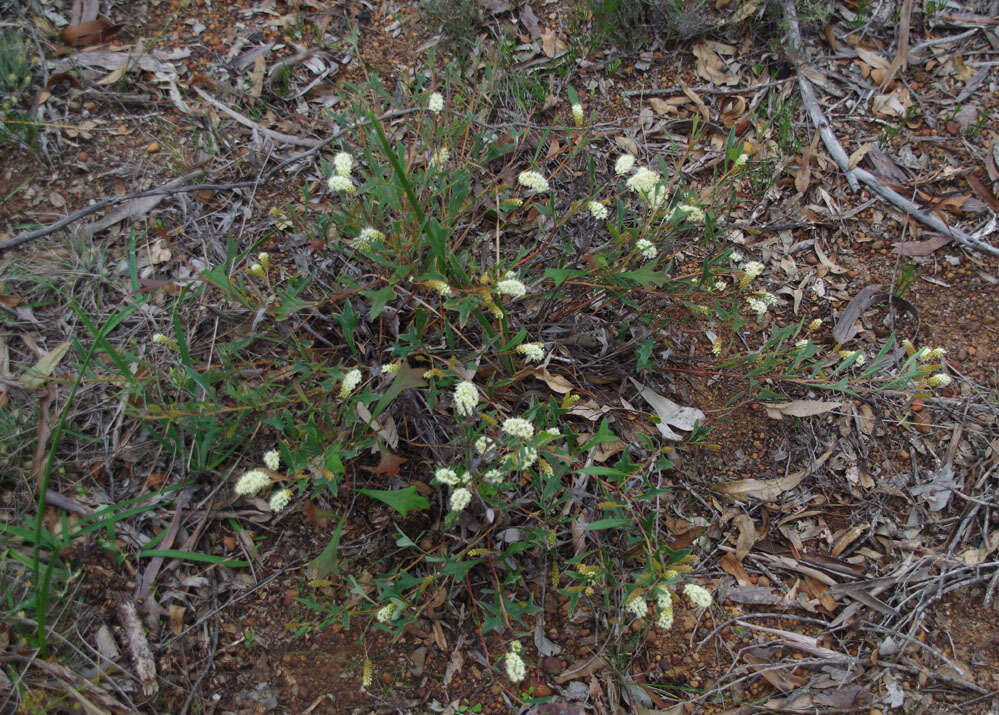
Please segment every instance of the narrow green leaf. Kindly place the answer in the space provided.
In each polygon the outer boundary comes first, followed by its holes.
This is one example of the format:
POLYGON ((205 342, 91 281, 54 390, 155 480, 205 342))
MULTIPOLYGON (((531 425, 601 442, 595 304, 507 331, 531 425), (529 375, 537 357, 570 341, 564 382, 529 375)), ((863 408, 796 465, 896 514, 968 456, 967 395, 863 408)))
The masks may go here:
POLYGON ((339 571, 339 565, 337 554, 342 534, 346 523, 346 519, 341 519, 338 524, 327 545, 321 553, 307 565, 309 569, 312 573, 313 577, 318 579, 325 578, 330 575, 336 575, 339 571))
POLYGON ((236 568, 249 566, 248 562, 240 560, 230 559, 214 555, 194 552, 189 552, 173 549, 144 549, 137 554, 141 558, 159 557, 170 558, 176 558, 189 561, 205 563, 217 564, 236 568))
POLYGON ((627 518, 606 518, 589 523, 585 526, 585 530, 604 530, 623 527, 631 525, 633 523, 631 519, 627 518))

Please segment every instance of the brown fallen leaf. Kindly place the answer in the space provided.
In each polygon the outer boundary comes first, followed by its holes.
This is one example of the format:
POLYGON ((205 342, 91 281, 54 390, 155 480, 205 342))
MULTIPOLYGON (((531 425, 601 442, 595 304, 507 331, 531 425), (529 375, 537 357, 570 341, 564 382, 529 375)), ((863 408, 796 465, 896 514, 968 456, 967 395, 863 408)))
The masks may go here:
POLYGON ((528 31, 533 40, 541 37, 541 33, 538 16, 536 16, 529 3, 525 3, 521 9, 520 14, 520 18, 521 22, 528 31))
POLYGON ((260 55, 255 58, 253 71, 251 75, 251 81, 250 98, 259 99, 262 94, 266 70, 266 59, 264 55, 260 55))
POLYGON ((750 551, 759 538, 752 519, 744 513, 740 513, 734 518, 733 523, 739 531, 735 553, 735 557, 740 563, 750 551))
POLYGON ((677 105, 655 97, 651 97, 649 100, 650 104, 655 112, 660 115, 676 114, 678 109, 677 105))
POLYGON ((867 142, 850 154, 847 165, 849 170, 855 168, 874 147, 874 142, 867 142))
POLYGON ((739 83, 738 76, 729 72, 725 62, 712 46, 705 42, 699 42, 694 44, 692 52, 697 59, 696 68, 697 74, 711 83, 721 85, 735 85, 739 83))
POLYGON ((373 470, 374 476, 394 476, 398 474, 400 467, 408 460, 382 448, 380 451, 380 460, 373 470))
POLYGON ((679 83, 684 94, 694 103, 705 122, 710 121, 710 113, 705 103, 697 93, 685 84, 683 80, 679 78, 679 83))
POLYGON ((762 675, 767 681, 783 692, 789 692, 805 685, 807 681, 800 677, 787 672, 773 669, 773 662, 747 651, 743 655, 743 659, 762 675))
POLYGON ((809 467, 790 474, 783 478, 764 480, 751 478, 715 485, 715 490, 723 493, 737 500, 754 499, 765 502, 773 500, 782 493, 795 487, 807 476, 819 468, 829 457, 832 453, 831 447, 809 467))
POLYGON ((761 480, 753 478, 734 481, 717 485, 715 489, 737 500, 753 499, 758 501, 767 502, 772 501, 782 493, 795 487, 808 475, 808 470, 800 470, 780 479, 761 480))
POLYGON ((61 40, 66 44, 73 47, 80 47, 102 43, 109 39, 121 29, 124 25, 114 25, 104 18, 100 18, 70 26, 64 29, 60 36, 61 40))
POLYGON ((816 130, 809 146, 804 149, 799 164, 799 168, 795 176, 795 187, 799 194, 805 194, 810 184, 811 160, 817 148, 820 133, 816 130))
POLYGON ((896 251, 903 256, 927 256, 951 242, 951 238, 947 236, 936 236, 927 240, 917 241, 897 242, 893 244, 896 251))
POLYGON ((804 400, 795 400, 790 402, 782 403, 763 404, 768 416, 774 419, 782 419, 782 416, 807 417, 825 413, 841 407, 842 403, 838 401, 804 400))
POLYGON ((563 684, 572 680, 578 680, 592 675, 606 668, 605 662, 598 655, 570 664, 563 674, 553 679, 558 684, 563 684))
POLYGON ((170 604, 168 608, 169 614, 169 623, 171 632, 176 636, 179 637, 183 631, 184 617, 186 612, 186 608, 177 604, 170 604))
POLYGON ((982 201, 988 205, 994 212, 999 213, 999 199, 973 174, 968 174, 965 179, 969 185, 982 201))
POLYGON ((736 580, 740 586, 753 586, 754 582, 751 577, 746 571, 741 561, 737 559, 733 553, 725 553, 719 560, 719 566, 736 580))
POLYGON ((26 369, 19 380, 20 386, 28 390, 34 390, 42 386, 50 377, 70 348, 72 342, 66 341, 41 356, 34 366, 26 369))
POLYGON ((887 300, 913 317, 918 323, 919 317, 918 312, 913 304, 886 291, 878 284, 872 284, 862 289, 848 304, 839 318, 833 329, 833 338, 838 344, 843 344, 855 336, 860 329, 855 325, 864 312, 874 305, 887 300))

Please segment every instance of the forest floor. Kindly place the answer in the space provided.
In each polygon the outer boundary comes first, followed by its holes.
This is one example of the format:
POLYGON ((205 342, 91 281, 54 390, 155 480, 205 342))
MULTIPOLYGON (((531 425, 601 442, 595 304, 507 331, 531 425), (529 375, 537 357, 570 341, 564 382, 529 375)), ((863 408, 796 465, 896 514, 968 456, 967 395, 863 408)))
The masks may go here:
MULTIPOLYGON (((808 65, 796 65, 778 3, 692 3, 690 10, 649 2, 639 20, 592 10, 616 4, 571 1, 37 0, 3 12, 2 62, 12 63, 13 36, 38 60, 7 90, 22 99, 25 123, 8 111, 0 170, 0 710, 18 712, 995 712, 999 695, 999 260, 910 217, 861 183, 855 191, 820 136, 802 100, 799 71, 812 88, 850 164, 920 205, 926 214, 999 247, 999 8, 994 3, 798 3, 808 65), (569 221, 577 231, 560 279, 577 292, 519 317, 559 357, 503 386, 491 397, 510 410, 583 396, 566 418, 575 435, 601 434, 605 424, 617 438, 589 448, 588 475, 668 454, 670 467, 657 471, 654 528, 671 553, 696 555, 692 577, 715 595, 711 608, 678 610, 671 629, 623 610, 610 577, 582 597, 566 579, 582 554, 630 567, 633 544, 564 519, 553 548, 523 551, 522 615, 490 611, 486 587, 503 590, 492 558, 480 559, 446 585, 413 588, 414 615, 385 628, 371 616, 382 572, 433 573, 432 553, 466 553, 480 532, 493 552, 522 537, 512 521, 492 524, 493 510, 478 510, 459 526, 468 541, 451 542, 432 480, 443 432, 417 415, 426 404, 406 391, 383 415, 363 417, 380 439, 337 460, 339 490, 300 491, 273 515, 265 500, 233 494, 237 476, 279 441, 293 462, 287 422, 318 400, 315 385, 292 375, 307 352, 387 363, 422 298, 399 288, 375 311, 372 269, 354 270, 333 225, 310 219, 333 212, 328 163, 339 148, 366 155, 344 117, 383 112, 388 134, 405 144, 417 87, 493 94, 469 125, 494 131, 489 141, 517 146, 501 160, 561 176, 566 193, 608 175, 622 152, 668 167, 669 187, 715 210, 658 245, 661 275, 684 280, 721 265, 733 290, 751 260, 764 267, 756 279, 780 304, 739 324, 699 318, 698 302, 649 283, 633 293, 654 324, 640 327, 572 283, 598 270, 602 238, 569 221), (264 250, 293 290, 251 312, 225 291, 215 267, 228 270, 264 250), (784 326, 823 323, 808 333, 814 345, 860 351, 879 371, 791 373, 784 326), (400 515, 359 488, 410 484, 437 506, 400 515), (668 415, 642 396, 666 394, 703 418, 660 448, 668 415), (523 643, 527 677, 516 684, 503 671, 503 654, 514 636, 523 643), (578 142, 568 99, 570 87, 585 108, 586 143, 578 142), (947 351, 918 362, 901 343, 947 351), (252 410, 232 385, 256 384, 252 410), (24 235, 91 208, 56 230, 24 235), (921 371, 913 382, 892 381, 901 369, 921 371)), ((543 210, 526 213, 506 230, 522 242, 516 265, 542 280, 550 228, 543 210)), ((591 528, 615 490, 563 474, 591 528)))

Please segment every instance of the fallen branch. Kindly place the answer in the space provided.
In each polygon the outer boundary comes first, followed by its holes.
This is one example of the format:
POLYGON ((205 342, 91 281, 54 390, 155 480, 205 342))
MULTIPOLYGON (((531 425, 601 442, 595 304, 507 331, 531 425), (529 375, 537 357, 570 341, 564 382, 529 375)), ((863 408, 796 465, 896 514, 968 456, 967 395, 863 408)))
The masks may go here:
POLYGON ((304 139, 300 137, 279 132, 269 129, 230 108, 213 97, 199 87, 192 87, 201 98, 239 123, 257 131, 264 136, 281 143, 312 148, 322 140, 316 140, 304 139))
POLYGON ((103 199, 47 226, 20 234, 4 241, 0 242, 0 250, 11 248, 31 240, 51 234, 87 216, 122 202, 145 197, 190 192, 201 190, 226 190, 256 185, 258 181, 246 181, 227 184, 199 184, 183 186, 170 186, 171 181, 166 185, 161 187, 103 199))
POLYGON ((788 24, 788 55, 798 70, 797 76, 801 97, 814 126, 818 129, 828 152, 844 174, 851 189, 857 191, 861 182, 887 201, 922 223, 951 238, 969 248, 994 256, 999 256, 999 249, 963 231, 951 227, 935 215, 925 211, 917 204, 884 185, 871 172, 858 168, 850 168, 848 156, 836 137, 818 102, 811 84, 801 70, 805 64, 802 40, 794 0, 782 0, 784 14, 788 24))

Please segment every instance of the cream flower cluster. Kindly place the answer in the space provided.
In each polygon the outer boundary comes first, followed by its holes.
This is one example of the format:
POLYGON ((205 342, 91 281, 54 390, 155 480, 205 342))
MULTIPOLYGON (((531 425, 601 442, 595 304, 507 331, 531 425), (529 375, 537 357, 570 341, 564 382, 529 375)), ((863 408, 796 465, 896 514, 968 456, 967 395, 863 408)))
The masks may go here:
POLYGON ((502 295, 506 295, 514 298, 518 298, 524 296, 527 290, 525 285, 511 273, 507 273, 506 278, 496 283, 496 292, 502 295))
MULTIPOLYGON (((670 215, 672 219, 676 212, 683 212, 685 218, 689 221, 695 223, 702 223, 705 219, 705 215, 702 209, 698 206, 687 204, 679 204, 670 215)), ((741 261, 741 253, 739 259, 741 261)))
POLYGON ((342 379, 339 395, 341 399, 348 397, 360 383, 362 379, 362 374, 360 370, 355 368, 347 372, 342 379))
POLYGON ((521 681, 526 677, 526 666, 520 654, 522 647, 519 641, 514 640, 510 645, 510 650, 504 656, 504 662, 508 677, 512 683, 517 683, 521 681))
POLYGON ((640 167, 626 182, 626 186, 640 195, 647 196, 654 192, 661 179, 661 175, 657 172, 652 170, 647 167, 640 167))
POLYGON ((401 612, 398 606, 395 602, 390 602, 378 610, 376 614, 376 619, 382 623, 388 623, 394 620, 399 616, 401 612))
POLYGON ((482 435, 475 441, 474 446, 479 455, 483 455, 492 449, 496 446, 496 441, 486 435, 482 435))
POLYGON ((658 615, 657 622, 657 626, 664 630, 669 630, 672 626, 674 618, 672 593, 664 586, 658 586, 656 596, 658 615))
POLYGON ((502 428, 505 433, 523 440, 530 440, 534 435, 534 428, 532 423, 525 419, 517 417, 512 417, 504 420, 502 428))
POLYGON ((938 360, 947 354, 945 348, 934 348, 922 347, 916 354, 917 361, 926 362, 938 360))
POLYGON ((712 594, 706 589, 696 584, 686 584, 684 587, 684 593, 691 601, 695 605, 702 608, 707 608, 711 606, 713 601, 712 594))
POLYGON ((518 182, 522 185, 538 193, 543 193, 549 191, 549 184, 545 177, 537 171, 525 170, 518 175, 518 182))
POLYGON ((648 239, 642 238, 636 242, 635 246, 645 260, 652 260, 656 258, 658 252, 656 247, 648 239))
POLYGON ((635 157, 630 154, 624 154, 619 156, 615 164, 615 173, 620 176, 622 176, 630 172, 635 163, 635 157))
POLYGON ((437 469, 434 474, 437 481, 452 487, 458 486, 461 482, 457 474, 453 469, 445 467, 437 469))
POLYGON ((531 362, 539 362, 544 359, 545 354, 544 345, 541 343, 524 343, 516 347, 516 352, 524 355, 525 359, 531 362))
POLYGON ((517 451, 507 456, 507 462, 512 469, 519 470, 526 470, 536 462, 538 458, 538 450, 532 446, 528 445, 524 445, 517 451))
POLYGON ((761 316, 767 312, 769 307, 766 302, 753 296, 747 296, 745 300, 750 310, 761 316))
POLYGON ((637 618, 644 618, 648 612, 648 606, 646 601, 642 596, 641 592, 636 591, 626 604, 625 608, 637 618))
POLYGON ((931 387, 937 388, 949 386, 953 379, 948 375, 944 373, 937 373, 927 379, 927 384, 931 387))
POLYGON ((280 453, 276 450, 271 450, 264 453, 263 460, 266 467, 274 471, 278 470, 280 466, 280 453))
POLYGON ((626 186, 643 198, 652 210, 656 210, 665 202, 667 195, 666 187, 661 185, 661 174, 647 167, 640 167, 626 182, 626 186))
POLYGON ((467 381, 462 381, 455 387, 454 394, 454 401, 456 413, 461 416, 470 416, 473 412, 479 400, 479 393, 474 383, 467 381))
POLYGON ((351 243, 352 247, 357 248, 366 248, 372 244, 381 242, 385 239, 385 235, 380 231, 370 226, 366 226, 351 243))
POLYGON ((269 502, 269 507, 271 511, 278 512, 282 510, 287 506, 291 499, 292 494, 291 489, 285 488, 273 493, 269 502))
POLYGON ((449 503, 450 505, 450 511, 455 513, 460 512, 468 506, 472 498, 471 492, 466 488, 462 487, 454 490, 451 495, 449 503))
POLYGON ((609 214, 608 208, 603 204, 598 201, 590 201, 588 204, 588 210, 595 219, 600 220, 605 220, 609 214))
POLYGON ((446 297, 453 295, 453 289, 446 282, 434 279, 430 279, 425 282, 425 285, 429 288, 438 292, 441 296, 446 297))
POLYGON ((236 483, 234 490, 237 495, 252 495, 271 485, 271 476, 267 473, 258 469, 254 469, 244 473, 236 483))
POLYGON ((430 159, 429 164, 430 168, 439 168, 445 166, 450 158, 450 152, 447 147, 443 147, 434 152, 430 159))
POLYGON ((328 187, 333 191, 339 193, 354 194, 357 190, 352 180, 348 177, 333 174, 328 180, 328 187))
POLYGON ((336 176, 347 178, 350 178, 354 162, 352 155, 346 152, 340 152, 335 155, 333 162, 334 170, 336 176))
POLYGON ((433 92, 428 99, 428 110, 434 113, 438 114, 444 110, 444 97, 438 92, 433 92))
POLYGON ((582 126, 584 117, 584 111, 582 106, 579 102, 571 105, 571 110, 576 126, 582 126))
POLYGON ((838 353, 843 360, 848 360, 856 356, 855 362, 854 364, 859 367, 865 364, 866 360, 866 355, 863 351, 853 350, 843 350, 838 353))

